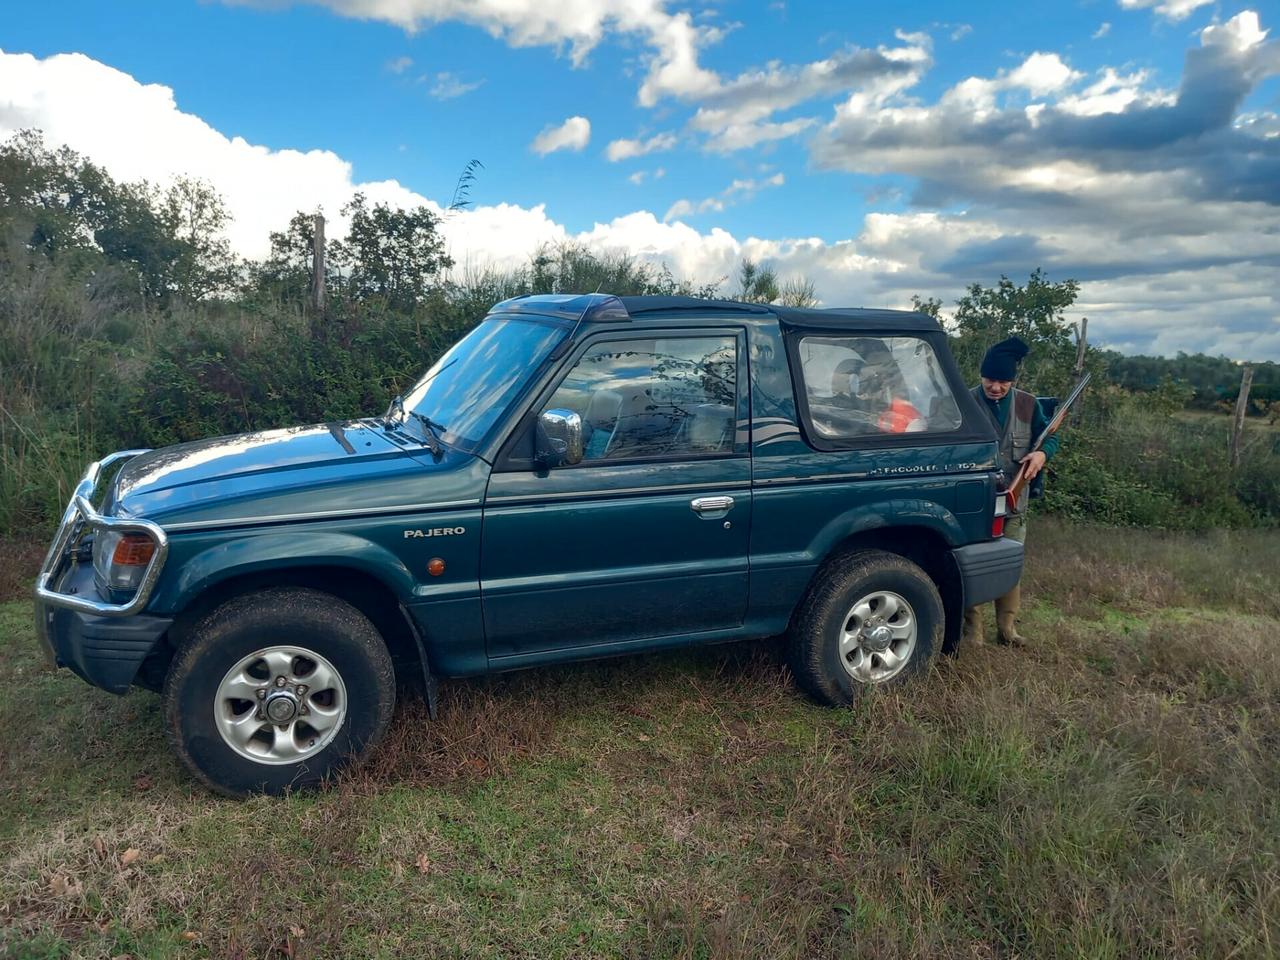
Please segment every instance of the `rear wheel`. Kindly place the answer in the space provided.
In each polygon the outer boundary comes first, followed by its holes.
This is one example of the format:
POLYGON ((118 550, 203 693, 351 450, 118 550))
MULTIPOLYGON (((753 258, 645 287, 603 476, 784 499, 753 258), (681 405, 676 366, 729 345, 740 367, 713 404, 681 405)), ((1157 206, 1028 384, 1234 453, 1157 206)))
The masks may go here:
POLYGON ((879 549, 849 551, 828 563, 816 577, 793 622, 790 640, 791 666, 798 682, 817 701, 833 705, 851 705, 868 686, 895 684, 924 671, 942 643, 945 613, 937 587, 920 567, 903 557, 879 549))
POLYGON ((300 588, 279 588, 232 599, 204 618, 172 661, 163 692, 168 731, 175 750, 196 776, 215 790, 235 797, 257 792, 273 794, 318 783, 341 768, 359 762, 378 741, 389 723, 395 699, 394 672, 386 646, 374 626, 355 608, 331 595, 300 588))

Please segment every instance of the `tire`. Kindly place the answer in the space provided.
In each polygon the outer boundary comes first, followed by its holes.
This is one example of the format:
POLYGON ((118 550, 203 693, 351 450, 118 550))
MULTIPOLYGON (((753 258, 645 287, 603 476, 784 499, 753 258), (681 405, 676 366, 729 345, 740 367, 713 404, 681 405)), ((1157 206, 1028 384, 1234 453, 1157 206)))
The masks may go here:
POLYGON ((366 617, 348 603, 318 591, 300 588, 277 588, 233 598, 203 617, 175 656, 164 683, 163 705, 170 744, 196 777, 213 790, 236 798, 255 793, 277 794, 319 783, 345 767, 359 764, 385 733, 395 704, 394 668, 382 637, 366 617))
POLYGON ((920 567, 903 557, 876 548, 850 551, 828 562, 817 574, 792 623, 789 640, 790 663, 797 682, 818 703, 844 707, 855 702, 867 686, 895 685, 926 671, 936 651, 941 650, 945 621, 944 607, 936 585, 920 567), (914 634, 907 630, 908 621, 914 628, 914 634))

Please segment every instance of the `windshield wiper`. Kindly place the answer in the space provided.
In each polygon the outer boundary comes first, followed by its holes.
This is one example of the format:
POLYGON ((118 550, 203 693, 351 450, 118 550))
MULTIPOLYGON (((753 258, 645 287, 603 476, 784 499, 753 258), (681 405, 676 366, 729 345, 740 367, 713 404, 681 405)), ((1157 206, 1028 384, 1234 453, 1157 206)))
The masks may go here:
POLYGON ((386 429, 390 430, 394 425, 403 424, 408 417, 412 417, 423 425, 428 445, 433 455, 438 458, 443 456, 443 448, 440 438, 447 430, 444 426, 435 422, 427 416, 416 411, 406 411, 402 396, 397 395, 392 400, 383 418, 386 429), (394 417, 398 412, 400 419, 394 417))
MULTIPOLYGON (((390 429, 394 422, 393 416, 398 413, 401 423, 407 415, 405 409, 402 395, 395 395, 382 418, 387 429, 390 429)), ((446 369, 456 363, 459 358, 455 357, 420 383, 415 386, 415 390, 429 382, 446 369)), ((443 433, 445 428, 438 424, 434 424, 430 419, 423 415, 410 411, 410 414, 430 425, 434 429, 443 433)), ((433 453, 436 449, 433 442, 433 453)))
POLYGON ((428 444, 434 457, 438 458, 443 456, 444 451, 440 438, 447 430, 444 426, 434 421, 426 415, 413 411, 408 411, 407 416, 412 417, 424 426, 428 444))

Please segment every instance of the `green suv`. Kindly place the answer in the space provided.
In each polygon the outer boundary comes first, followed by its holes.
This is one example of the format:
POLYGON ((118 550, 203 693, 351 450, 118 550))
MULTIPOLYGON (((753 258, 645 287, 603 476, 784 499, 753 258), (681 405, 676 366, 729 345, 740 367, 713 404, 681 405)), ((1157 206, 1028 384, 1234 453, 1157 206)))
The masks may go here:
POLYGON ((524 296, 500 303, 382 416, 203 440, 156 450, 118 452, 90 466, 69 504, 36 586, 37 626, 51 659, 95 685, 122 694, 135 684, 161 693, 173 747, 199 779, 224 793, 276 792, 318 781, 370 751, 389 723, 398 689, 414 681, 434 711, 436 680, 551 663, 786 634, 794 675, 823 704, 849 704, 869 685, 901 682, 956 645, 964 607, 1003 595, 1021 575, 1022 546, 1000 536, 1003 514, 992 424, 965 388, 938 323, 919 313, 869 309, 812 310, 674 297, 524 296))

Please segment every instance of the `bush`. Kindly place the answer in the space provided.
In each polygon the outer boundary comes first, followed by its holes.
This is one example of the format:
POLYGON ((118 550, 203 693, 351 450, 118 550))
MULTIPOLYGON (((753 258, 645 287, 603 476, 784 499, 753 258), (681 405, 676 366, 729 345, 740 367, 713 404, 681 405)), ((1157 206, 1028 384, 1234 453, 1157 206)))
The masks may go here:
POLYGON ((1232 472, 1227 461, 1229 417, 1186 419, 1159 393, 1135 395, 1104 387, 1083 425, 1065 430, 1062 448, 1050 466, 1044 509, 1078 520, 1166 529, 1202 530, 1214 527, 1239 527, 1276 524, 1280 519, 1280 462, 1275 445, 1256 442, 1247 447, 1240 468, 1232 472))

